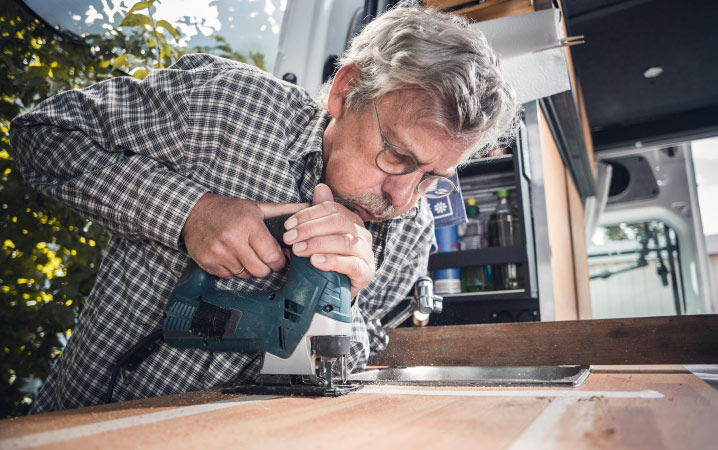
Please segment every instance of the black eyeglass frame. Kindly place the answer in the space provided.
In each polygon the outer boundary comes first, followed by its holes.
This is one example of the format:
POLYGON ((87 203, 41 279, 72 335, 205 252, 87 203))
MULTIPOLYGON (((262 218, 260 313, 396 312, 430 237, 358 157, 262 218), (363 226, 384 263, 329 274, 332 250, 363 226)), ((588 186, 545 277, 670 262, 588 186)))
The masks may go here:
POLYGON ((430 174, 421 169, 416 158, 411 152, 388 142, 383 134, 377 109, 376 102, 372 100, 374 110, 381 139, 383 143, 383 148, 378 153, 375 158, 375 165, 382 171, 391 175, 405 175, 413 172, 419 170, 423 175, 416 186, 416 190, 419 195, 428 198, 443 198, 458 192, 458 188, 449 178, 430 174), (409 157, 413 163, 414 167, 398 172, 393 172, 382 167, 379 161, 381 156, 388 150, 392 150, 403 156, 409 157), (420 186, 428 180, 432 183, 433 181, 447 182, 452 188, 449 193, 441 194, 432 194, 430 190, 422 194, 420 186))

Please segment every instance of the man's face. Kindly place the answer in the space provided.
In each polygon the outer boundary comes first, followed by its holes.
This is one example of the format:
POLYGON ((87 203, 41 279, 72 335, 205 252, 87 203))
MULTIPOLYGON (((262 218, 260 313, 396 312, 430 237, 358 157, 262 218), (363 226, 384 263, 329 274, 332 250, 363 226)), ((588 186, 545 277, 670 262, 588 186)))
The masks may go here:
MULTIPOLYGON (((374 110, 371 105, 362 111, 354 112, 345 110, 338 114, 332 108, 330 100, 330 111, 332 118, 324 134, 324 181, 332 190, 336 199, 354 211, 366 221, 380 221, 399 216, 415 206, 419 198, 416 187, 423 175, 420 170, 403 175, 391 175, 378 168, 375 161, 377 155, 384 147, 374 110)), ((464 141, 450 138, 438 127, 423 121, 416 121, 412 116, 414 102, 407 102, 401 93, 393 93, 384 97, 376 104, 382 133, 387 142, 412 153, 423 171, 432 175, 451 176, 467 150, 467 145, 464 141)))

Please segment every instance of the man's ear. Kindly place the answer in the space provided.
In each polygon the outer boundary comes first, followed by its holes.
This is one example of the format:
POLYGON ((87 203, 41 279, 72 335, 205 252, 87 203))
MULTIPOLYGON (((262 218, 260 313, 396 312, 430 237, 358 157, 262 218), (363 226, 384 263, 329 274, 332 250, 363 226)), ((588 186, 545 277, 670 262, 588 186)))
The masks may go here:
POLYGON ((339 118, 343 114, 348 94, 358 81, 360 77, 360 73, 358 68, 354 63, 341 68, 335 75, 330 89, 328 101, 328 109, 329 113, 332 118, 339 118))

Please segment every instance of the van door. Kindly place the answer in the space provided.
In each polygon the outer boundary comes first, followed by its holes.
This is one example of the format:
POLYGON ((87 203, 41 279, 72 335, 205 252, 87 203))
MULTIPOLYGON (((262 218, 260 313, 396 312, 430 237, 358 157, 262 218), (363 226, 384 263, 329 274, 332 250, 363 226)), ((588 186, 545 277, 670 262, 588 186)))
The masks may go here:
POLYGON ((589 260, 591 295, 594 318, 602 318, 715 313, 716 309, 710 286, 708 263, 697 195, 690 143, 670 146, 641 149, 603 151, 598 154, 597 162, 612 167, 612 172, 607 204, 589 244, 589 260))

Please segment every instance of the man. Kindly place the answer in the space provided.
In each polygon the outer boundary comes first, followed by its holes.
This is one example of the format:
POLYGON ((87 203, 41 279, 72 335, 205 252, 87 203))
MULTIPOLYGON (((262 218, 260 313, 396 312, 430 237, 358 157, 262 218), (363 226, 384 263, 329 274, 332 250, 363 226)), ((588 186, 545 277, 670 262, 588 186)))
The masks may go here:
MULTIPOLYGON (((285 261, 278 245, 263 225, 263 219, 289 213, 284 240, 297 255, 309 257, 314 267, 346 274, 351 282, 353 332, 349 369, 363 368, 371 354, 382 351, 389 342, 379 320, 407 295, 413 283, 424 273, 433 237, 433 221, 423 196, 471 155, 503 144, 512 134, 517 108, 512 89, 503 81, 496 58, 483 37, 470 30, 464 19, 414 7, 399 7, 378 17, 353 39, 333 80, 326 84, 318 104, 303 90, 249 66, 205 55, 185 56, 170 69, 153 71, 144 81, 118 78, 55 96, 12 122, 11 135, 16 159, 27 181, 40 191, 62 201, 113 233, 94 287, 65 350, 41 390, 33 408, 34 413, 101 403, 114 363, 129 348, 159 325, 167 298, 190 259, 219 278, 218 288, 248 291, 279 288, 285 261)), ((163 346, 114 386, 114 400, 125 400, 208 388, 257 376, 260 361, 254 355, 214 353, 163 346)))

